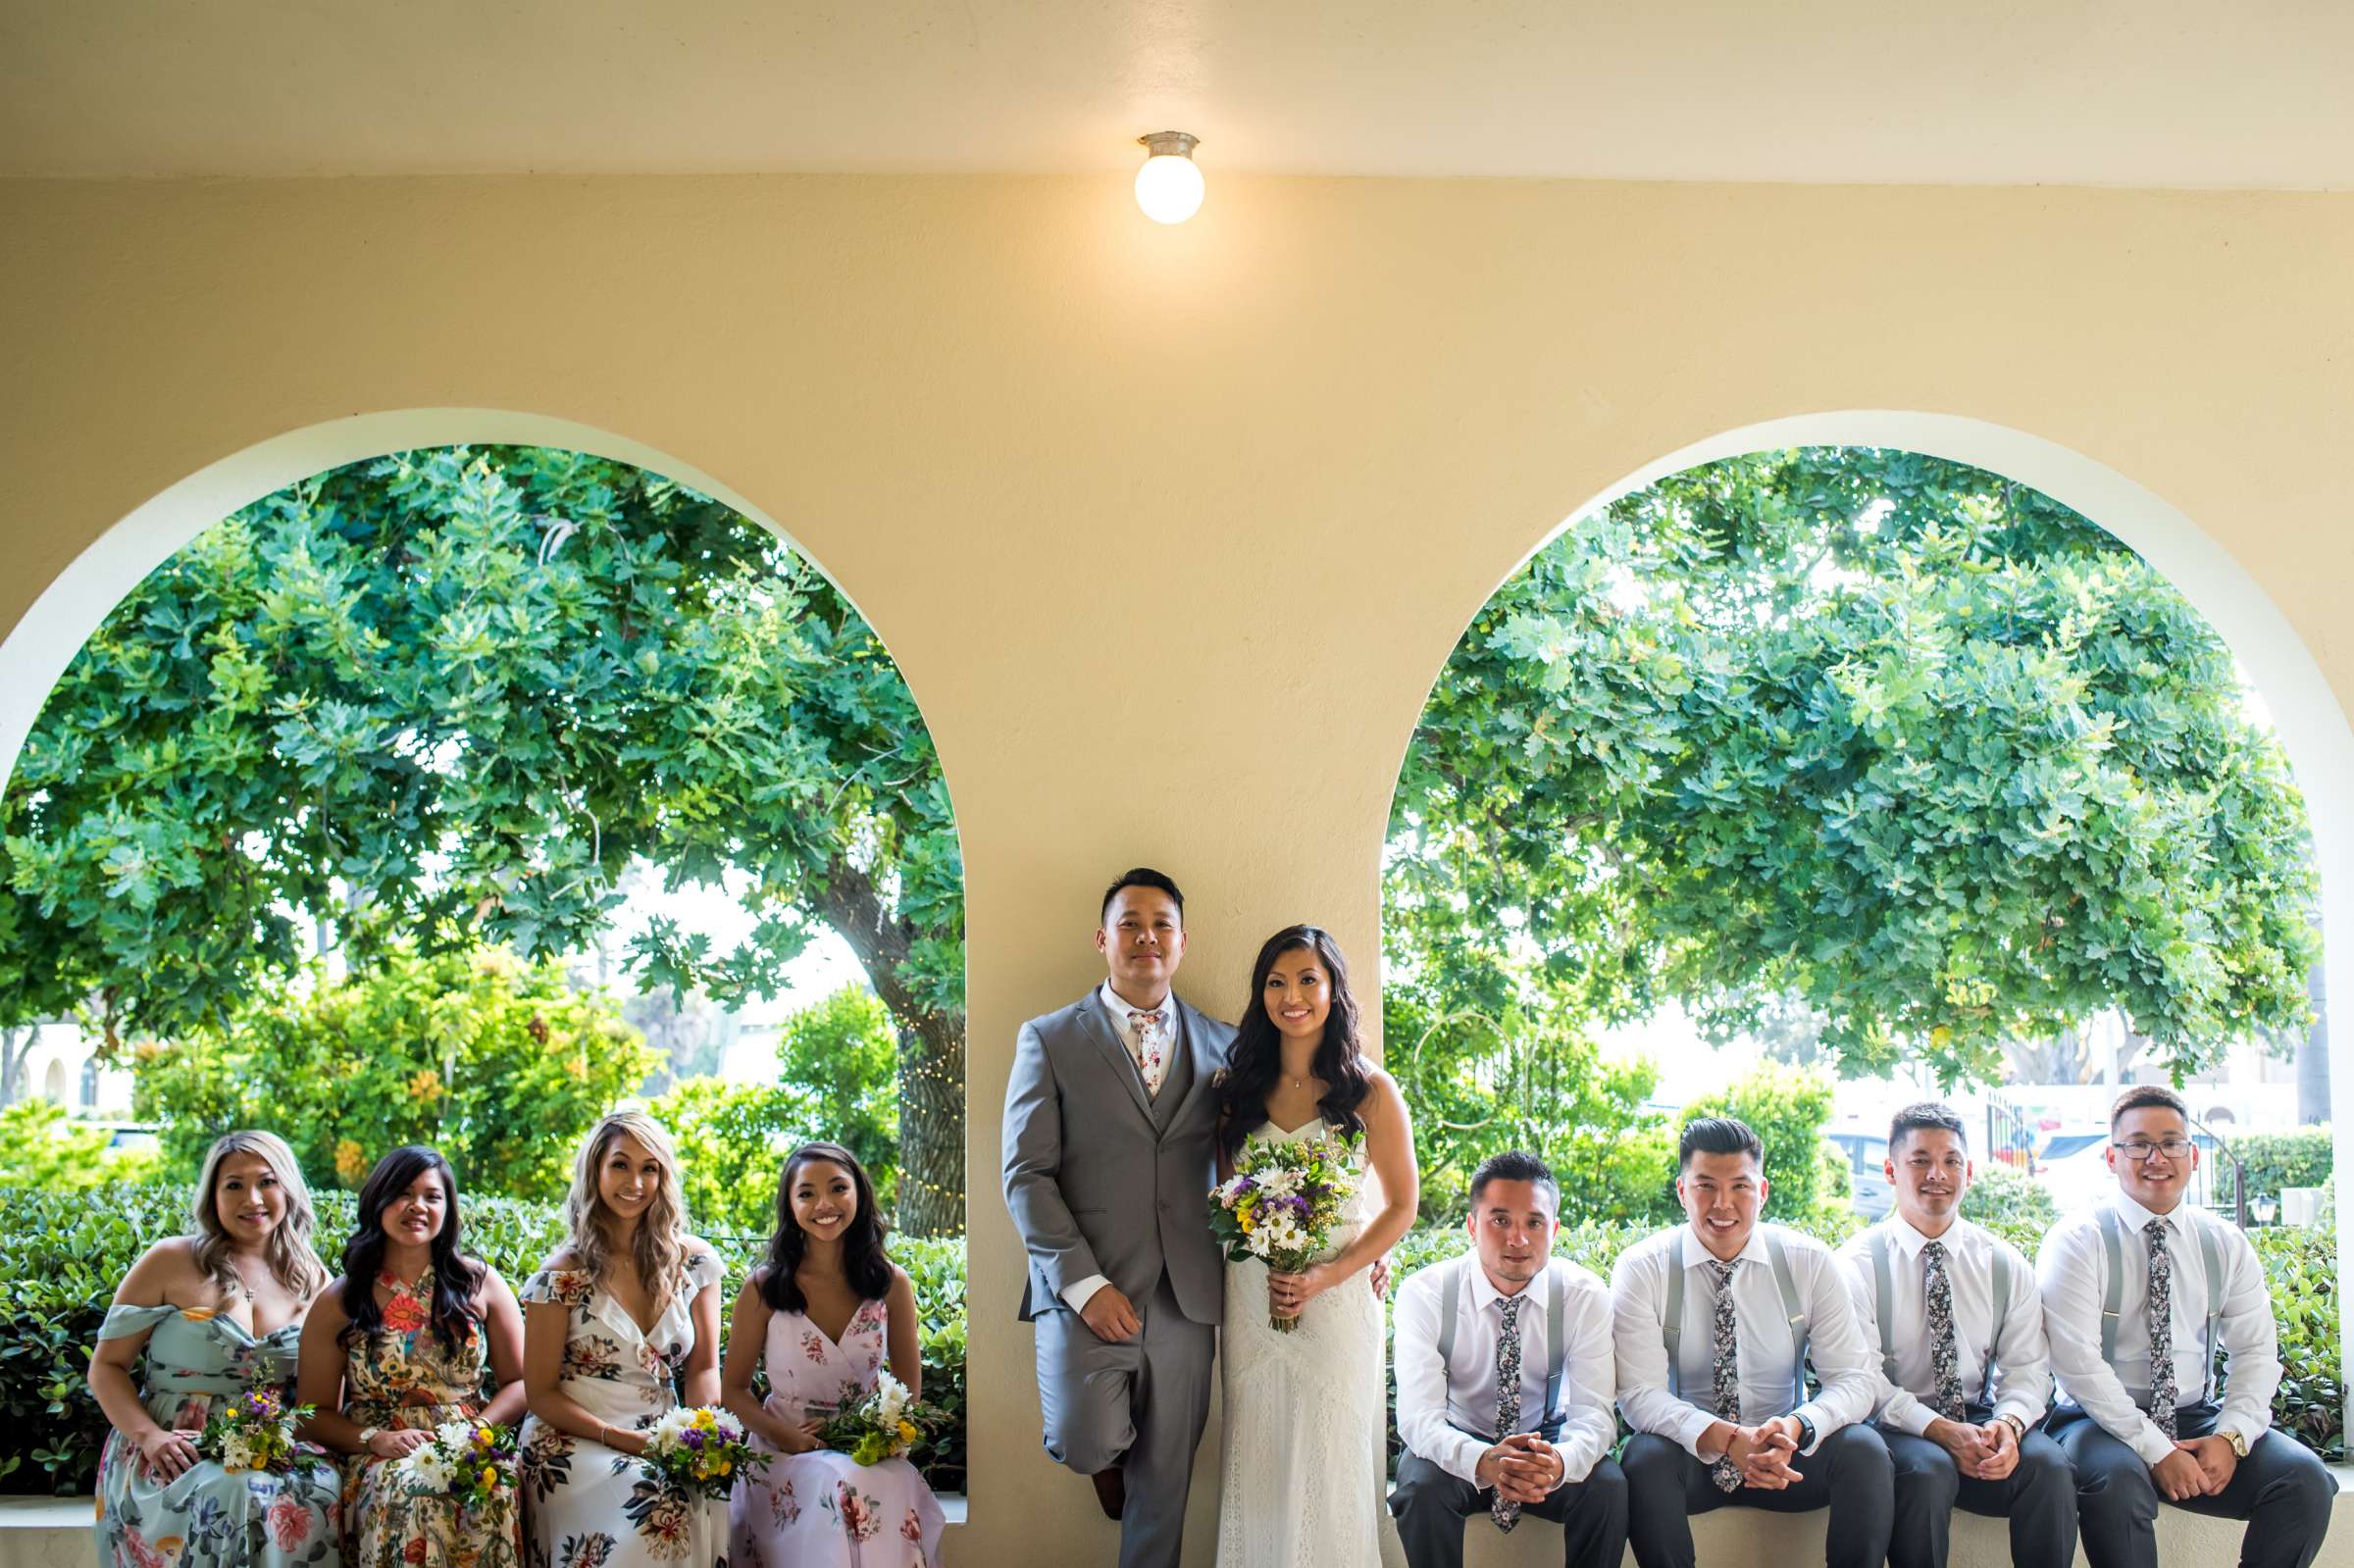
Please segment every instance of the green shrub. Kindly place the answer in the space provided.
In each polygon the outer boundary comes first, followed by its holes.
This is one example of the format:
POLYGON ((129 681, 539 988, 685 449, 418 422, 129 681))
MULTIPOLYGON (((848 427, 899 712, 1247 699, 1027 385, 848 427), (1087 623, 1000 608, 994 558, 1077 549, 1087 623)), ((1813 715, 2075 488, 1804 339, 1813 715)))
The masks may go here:
MULTIPOLYGON (((153 1181, 82 1193, 0 1186, 0 1417, 18 1437, 0 1463, 0 1492, 89 1492, 108 1423, 86 1389, 84 1371, 109 1300, 132 1261, 151 1243, 185 1230, 190 1193, 184 1184, 153 1181)), ((964 1251, 962 1240, 898 1239, 891 1250, 914 1283, 918 1301, 925 1396, 952 1414, 950 1425, 919 1444, 913 1458, 937 1490, 962 1491, 966 1472, 964 1251)), ((560 1242, 565 1232, 559 1208, 514 1199, 468 1197, 464 1210, 465 1245, 518 1287, 560 1242)), ((353 1193, 318 1191, 320 1254, 333 1268, 354 1223, 353 1193)), ((724 1267, 722 1325, 746 1274, 757 1264, 764 1241, 714 1236, 724 1267)))
POLYGON ((108 1131, 70 1119, 63 1107, 48 1099, 32 1096, 0 1109, 0 1184, 77 1190, 118 1182, 143 1180, 155 1174, 161 1159, 150 1150, 108 1152, 108 1131))
MULTIPOLYGON (((2245 1171, 2249 1200, 2268 1194, 2277 1198, 2284 1187, 2329 1187, 2333 1166, 2332 1131, 2327 1124, 2284 1134, 2238 1135, 2226 1138, 2226 1145, 2245 1171)), ((2217 1180, 2227 1184, 2227 1178, 2219 1173, 2217 1180)))
POLYGON ((2333 1231, 2320 1228, 2273 1227, 2249 1233, 2264 1267, 2275 1309, 2283 1377, 2274 1400, 2274 1424, 2333 1464, 2347 1458, 2343 1421, 2345 1390, 2340 1373, 2340 1313, 2335 1291, 2336 1239, 2333 1231))
POLYGON ((1962 1215, 2009 1240, 2032 1260, 2038 1251, 2043 1234, 2059 1219, 2057 1205, 2048 1190, 2034 1180, 2005 1165, 1989 1164, 1979 1169, 1963 1200, 1962 1215))

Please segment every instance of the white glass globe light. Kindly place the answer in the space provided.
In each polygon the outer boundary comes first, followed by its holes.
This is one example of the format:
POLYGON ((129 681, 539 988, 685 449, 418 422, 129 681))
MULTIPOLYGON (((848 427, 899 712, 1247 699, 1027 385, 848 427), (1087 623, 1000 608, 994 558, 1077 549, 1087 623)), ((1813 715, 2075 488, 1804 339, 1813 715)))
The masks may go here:
POLYGON ((1204 193, 1204 179, 1191 154, 1199 139, 1185 132, 1165 131, 1138 138, 1151 154, 1137 174, 1134 189, 1141 210, 1154 221, 1169 226, 1187 221, 1200 207, 1204 193))

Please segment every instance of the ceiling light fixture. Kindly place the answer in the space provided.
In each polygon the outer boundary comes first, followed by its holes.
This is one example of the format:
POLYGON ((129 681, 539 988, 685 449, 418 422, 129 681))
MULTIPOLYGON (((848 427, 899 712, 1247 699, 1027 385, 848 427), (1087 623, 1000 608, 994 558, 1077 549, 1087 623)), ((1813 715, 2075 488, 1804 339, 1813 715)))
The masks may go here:
POLYGON ((1155 222, 1170 226, 1186 221, 1200 208, 1204 192, 1203 176, 1192 156, 1199 139, 1187 132, 1170 130, 1149 134, 1138 139, 1150 154, 1136 177, 1134 190, 1142 211, 1155 222))

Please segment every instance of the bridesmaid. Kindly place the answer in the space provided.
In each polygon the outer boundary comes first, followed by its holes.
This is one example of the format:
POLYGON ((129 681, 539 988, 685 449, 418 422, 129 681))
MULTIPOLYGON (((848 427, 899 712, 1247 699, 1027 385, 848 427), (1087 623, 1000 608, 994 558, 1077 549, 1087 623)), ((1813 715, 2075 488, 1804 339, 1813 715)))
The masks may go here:
POLYGON ((289 1473, 230 1472, 196 1453, 196 1441, 216 1402, 263 1383, 290 1397, 304 1314, 329 1277, 312 1247, 314 1206, 290 1149, 272 1134, 247 1131, 223 1136, 208 1151, 196 1189, 190 1233, 149 1247, 127 1274, 103 1322, 87 1384, 112 1426, 101 1454, 95 1545, 102 1568, 332 1568, 339 1561, 337 1485, 333 1465, 311 1449, 289 1473), (145 1391, 135 1389, 130 1374, 143 1348, 148 1363, 145 1391))
POLYGON ((486 1425, 513 1425, 524 1415, 523 1322, 515 1297, 495 1271, 462 1252, 457 1183, 448 1162, 433 1148, 408 1144, 380 1159, 357 1197, 358 1228, 343 1251, 344 1273, 320 1295, 302 1335, 298 1399, 318 1410, 306 1434, 344 1456, 343 1503, 346 1568, 520 1568, 521 1511, 511 1487, 485 1505, 463 1507, 455 1498, 409 1493, 398 1463, 444 1422, 463 1419, 486 1425), (497 1380, 497 1393, 484 1402, 486 1370, 497 1380))
POLYGON ((687 1234, 676 1159, 667 1133, 644 1113, 626 1110, 600 1120, 579 1152, 567 1209, 571 1239, 525 1284, 525 1377, 530 1414, 522 1430, 527 1561, 534 1568, 721 1568, 727 1556, 728 1503, 662 1489, 631 1460, 645 1449, 641 1430, 678 1405, 718 1404, 718 1258, 706 1244, 687 1234))
POLYGON ((945 1514, 918 1471, 903 1457, 866 1466, 822 1446, 816 1434, 824 1414, 875 1391, 886 1358, 893 1376, 913 1393, 920 1391, 921 1368, 915 1296, 908 1275, 888 1259, 869 1176, 846 1147, 814 1141, 794 1150, 782 1169, 776 1226, 765 1264, 748 1279, 736 1301, 722 1381, 728 1408, 743 1421, 756 1446, 780 1454, 763 1472, 748 1472, 735 1490, 730 1512, 738 1568, 920 1568, 937 1565, 945 1514), (771 1391, 764 1403, 752 1394, 753 1374, 765 1365, 771 1391))

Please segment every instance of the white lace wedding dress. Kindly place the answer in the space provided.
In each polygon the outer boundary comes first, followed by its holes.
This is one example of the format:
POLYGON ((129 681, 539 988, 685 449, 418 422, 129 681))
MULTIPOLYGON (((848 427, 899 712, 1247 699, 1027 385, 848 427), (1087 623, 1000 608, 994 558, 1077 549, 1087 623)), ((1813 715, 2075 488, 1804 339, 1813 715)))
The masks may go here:
MULTIPOLYGON (((1227 1265, 1221 1344, 1223 1429, 1218 1568, 1369 1568, 1379 1562, 1384 1339, 1381 1307, 1361 1271, 1312 1298, 1289 1334, 1269 1328, 1266 1267, 1254 1260, 1227 1265)), ((1374 1208, 1369 1172, 1337 1230, 1332 1253, 1355 1239, 1374 1208)), ((1318 1119, 1287 1134, 1269 1122, 1252 1137, 1286 1141, 1319 1136, 1328 1130, 1318 1119)))

